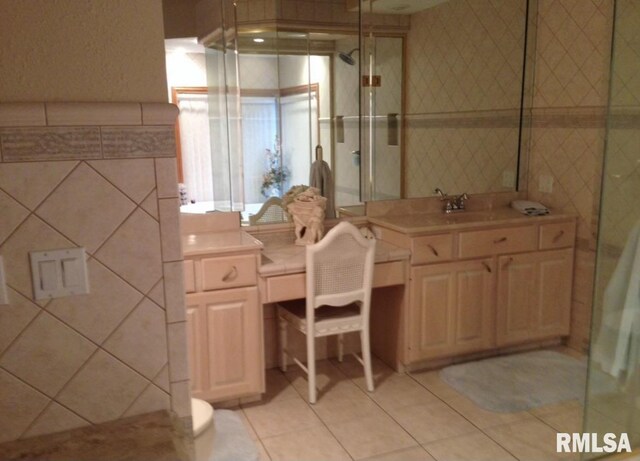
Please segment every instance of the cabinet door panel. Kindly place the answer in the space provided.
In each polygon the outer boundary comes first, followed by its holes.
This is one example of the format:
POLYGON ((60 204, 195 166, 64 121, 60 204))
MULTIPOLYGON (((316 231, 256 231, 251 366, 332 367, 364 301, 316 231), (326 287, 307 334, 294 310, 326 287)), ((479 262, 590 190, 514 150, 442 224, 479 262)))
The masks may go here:
POLYGON ((545 252, 545 258, 539 262, 539 296, 537 324, 540 336, 559 335, 568 335, 570 326, 570 311, 572 287, 573 250, 568 250, 545 252))
POLYGON ((411 361, 424 360, 483 350, 492 347, 494 343, 494 297, 493 293, 494 275, 492 259, 486 259, 417 267, 412 269, 410 318, 411 332, 411 361))
POLYGON ((573 258, 573 248, 564 250, 544 251, 501 257, 499 261, 498 292, 498 321, 497 338, 499 346, 565 335, 569 335, 573 258))
POLYGON ((493 341, 493 332, 494 328, 493 313, 493 272, 491 260, 481 263, 465 264, 458 269, 457 276, 457 306, 455 337, 456 349, 461 350, 483 349, 491 346, 493 341))
POLYGON ((532 324, 534 320, 536 300, 536 262, 531 253, 521 255, 499 257, 498 296, 497 305, 499 305, 497 319, 497 342, 499 346, 528 340, 532 334, 532 324))
POLYGON ((190 329, 197 332, 192 335, 195 339, 199 333, 205 340, 193 340, 202 346, 194 349, 193 355, 201 354, 201 358, 193 360, 194 366, 193 377, 199 377, 202 387, 193 385, 193 396, 211 401, 222 400, 264 392, 264 374, 262 312, 258 297, 257 287, 248 287, 187 295, 187 305, 197 309, 199 316, 191 316, 198 326, 190 329))
POLYGON ((454 280, 452 274, 448 271, 442 269, 438 266, 425 266, 412 269, 411 298, 411 309, 410 314, 411 336, 410 342, 411 352, 411 360, 419 360, 439 355, 450 348, 453 344, 452 328, 453 324, 451 318, 454 299, 454 280))
POLYGON ((187 342, 191 387, 194 392, 200 392, 204 390, 208 387, 208 380, 206 374, 202 371, 206 370, 207 337, 206 336, 206 312, 196 303, 192 304, 187 296, 186 318, 187 324, 187 342))
POLYGON ((241 302, 224 302, 207 305, 207 329, 209 333, 208 354, 208 363, 209 379, 212 386, 216 387, 241 382, 247 374, 247 365, 244 360, 246 339, 244 331, 246 321, 244 317, 247 315, 245 303, 241 302))

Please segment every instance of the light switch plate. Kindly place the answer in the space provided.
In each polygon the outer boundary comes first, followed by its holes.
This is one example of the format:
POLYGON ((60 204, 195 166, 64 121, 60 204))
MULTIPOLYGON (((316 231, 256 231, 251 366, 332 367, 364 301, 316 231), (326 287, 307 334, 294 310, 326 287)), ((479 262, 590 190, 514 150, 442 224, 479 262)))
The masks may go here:
POLYGON ((553 176, 546 174, 541 174, 539 177, 538 185, 538 189, 540 192, 547 193, 552 193, 554 180, 553 176))
POLYGON ((4 267, 3 257, 0 255, 0 305, 9 305, 8 294, 8 289, 6 283, 6 275, 4 267))
POLYGON ((86 261, 86 253, 84 248, 72 248, 68 249, 50 250, 35 252, 30 252, 31 267, 33 284, 34 296, 36 300, 55 298, 89 293, 89 288, 86 261))

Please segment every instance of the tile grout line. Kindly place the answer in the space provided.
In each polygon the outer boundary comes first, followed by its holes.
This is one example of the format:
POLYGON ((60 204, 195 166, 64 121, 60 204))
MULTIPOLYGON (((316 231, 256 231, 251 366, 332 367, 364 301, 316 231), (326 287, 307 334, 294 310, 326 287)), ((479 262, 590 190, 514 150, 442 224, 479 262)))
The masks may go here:
MULTIPOLYGON (((305 398, 302 394, 292 383, 287 377, 286 372, 282 372, 282 371, 279 367, 275 367, 283 376, 287 381, 289 386, 291 386, 298 395, 303 401, 311 410, 328 432, 335 441, 344 451, 351 460, 355 459, 347 449, 343 445, 331 430, 325 422, 317 413, 313 408, 313 406, 308 402, 308 398, 305 398)), ((295 364, 288 365, 288 367, 295 367, 299 369, 299 365, 295 364)), ((261 442, 262 442, 262 438, 258 436, 261 442)), ((298 432, 296 431, 292 431, 289 433, 298 432)), ((268 452, 267 447, 263 445, 268 452)), ((339 369, 338 371, 342 373, 339 369)))

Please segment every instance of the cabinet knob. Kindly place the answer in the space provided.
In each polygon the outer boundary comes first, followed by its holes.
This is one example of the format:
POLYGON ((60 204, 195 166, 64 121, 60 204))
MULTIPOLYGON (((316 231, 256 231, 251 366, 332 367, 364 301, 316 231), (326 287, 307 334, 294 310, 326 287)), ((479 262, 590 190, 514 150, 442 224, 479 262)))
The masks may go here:
POLYGON ((552 241, 553 243, 557 243, 559 239, 563 236, 565 232, 564 230, 560 230, 553 239, 552 241))
POLYGON ((226 282, 229 281, 230 281, 236 278, 238 274, 236 266, 234 265, 228 273, 223 276, 222 281, 226 282))
POLYGON ((434 256, 438 257, 439 255, 439 254, 435 248, 430 244, 427 244, 428 248, 430 249, 434 256))
POLYGON ((496 239, 492 242, 495 244, 502 243, 507 241, 507 237, 501 237, 503 238, 496 239))
POLYGON ((508 267, 513 261, 513 257, 509 257, 505 263, 502 266, 503 269, 508 267))

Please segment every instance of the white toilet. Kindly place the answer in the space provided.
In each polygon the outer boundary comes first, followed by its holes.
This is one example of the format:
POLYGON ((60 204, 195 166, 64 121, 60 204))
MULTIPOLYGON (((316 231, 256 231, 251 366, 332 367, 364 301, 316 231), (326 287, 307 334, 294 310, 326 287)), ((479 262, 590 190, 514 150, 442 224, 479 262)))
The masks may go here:
POLYGON ((191 401, 192 416, 193 432, 195 438, 199 435, 212 424, 214 411, 213 406, 204 400, 192 398, 191 401))

